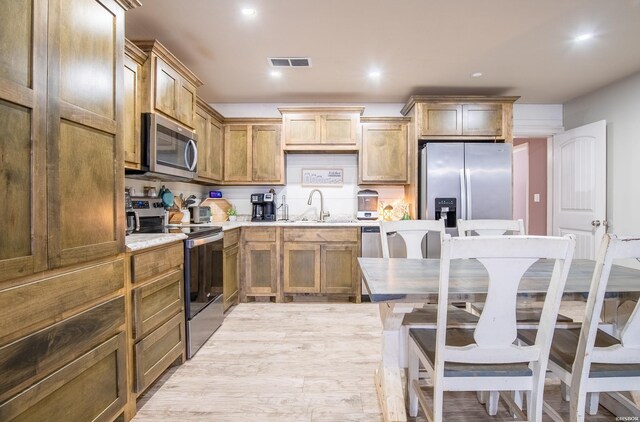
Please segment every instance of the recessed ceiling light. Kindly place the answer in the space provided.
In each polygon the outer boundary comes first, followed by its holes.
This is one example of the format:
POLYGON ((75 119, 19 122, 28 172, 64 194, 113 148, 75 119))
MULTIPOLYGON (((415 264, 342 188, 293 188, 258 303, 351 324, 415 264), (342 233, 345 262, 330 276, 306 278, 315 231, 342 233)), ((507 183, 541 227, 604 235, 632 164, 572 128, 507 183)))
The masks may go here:
POLYGON ((256 14, 256 10, 252 8, 243 8, 241 12, 242 12, 243 15, 248 16, 252 16, 256 14))
POLYGON ((376 70, 369 72, 369 78, 374 79, 379 79, 381 76, 381 72, 376 70))
POLYGON ((593 38, 595 34, 591 33, 585 33, 574 37, 574 41, 577 42, 581 42, 586 41, 593 38))
POLYGON ((482 77, 483 75, 483 73, 481 72, 475 72, 471 74, 471 77, 476 78, 482 77))
POLYGON ((280 78, 282 75, 283 74, 279 71, 278 71, 275 70, 270 72, 271 77, 276 78, 280 78))

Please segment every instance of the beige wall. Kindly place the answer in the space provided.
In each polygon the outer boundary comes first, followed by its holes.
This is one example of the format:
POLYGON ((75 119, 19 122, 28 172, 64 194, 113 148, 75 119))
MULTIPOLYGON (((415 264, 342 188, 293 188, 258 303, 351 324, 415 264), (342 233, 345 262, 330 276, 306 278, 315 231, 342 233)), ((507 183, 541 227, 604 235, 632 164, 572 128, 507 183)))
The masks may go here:
POLYGON ((514 140, 514 146, 528 143, 529 159, 529 223, 528 234, 533 235, 547 235, 547 138, 519 138, 514 140), (534 202, 534 194, 540 194, 540 202, 534 202))

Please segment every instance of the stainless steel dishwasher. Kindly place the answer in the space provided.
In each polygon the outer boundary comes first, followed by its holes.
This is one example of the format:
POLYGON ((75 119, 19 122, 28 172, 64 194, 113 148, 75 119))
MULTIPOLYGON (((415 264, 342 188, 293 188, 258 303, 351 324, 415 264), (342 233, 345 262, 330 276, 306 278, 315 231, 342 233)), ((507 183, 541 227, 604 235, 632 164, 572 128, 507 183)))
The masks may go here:
MULTIPOLYGON (((365 226, 361 227, 361 257, 374 257, 381 258, 382 254, 380 232, 380 227, 376 225, 374 226, 365 226)), ((406 249, 403 239, 394 233, 388 235, 388 242, 390 253, 390 257, 406 257, 406 249)), ((362 299, 365 301, 369 301, 368 292, 363 280, 362 285, 362 299)))

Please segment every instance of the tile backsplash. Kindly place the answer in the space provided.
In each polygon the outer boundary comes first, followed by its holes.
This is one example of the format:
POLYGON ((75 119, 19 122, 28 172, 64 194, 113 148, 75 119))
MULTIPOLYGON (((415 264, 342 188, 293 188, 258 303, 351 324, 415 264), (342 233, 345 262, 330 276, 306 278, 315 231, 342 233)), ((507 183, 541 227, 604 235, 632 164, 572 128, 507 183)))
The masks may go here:
MULTIPOLYGON (((373 189, 378 191, 380 201, 391 202, 404 198, 404 186, 391 186, 359 187, 357 183, 358 175, 357 154, 287 154, 286 159, 286 186, 211 187, 211 190, 220 190, 225 198, 236 207, 240 216, 250 216, 252 210, 249 196, 253 193, 266 193, 272 187, 277 195, 277 206, 281 205, 283 196, 286 196, 286 202, 289 206, 289 215, 291 219, 303 216, 312 219, 317 218, 320 207, 319 195, 314 194, 311 206, 307 204, 309 194, 315 187, 323 193, 325 211, 329 211, 332 217, 355 217, 357 209, 357 192, 362 189, 373 189), (343 186, 302 186, 302 169, 343 169, 343 186)), ((279 209, 278 218, 282 216, 279 209)))
MULTIPOLYGON (((287 154, 286 159, 286 186, 204 186, 192 183, 149 181, 127 178, 124 185, 133 187, 139 196, 143 194, 145 186, 154 186, 158 191, 163 184, 170 189, 175 196, 182 193, 185 197, 194 194, 199 200, 208 197, 209 190, 218 190, 222 192, 224 198, 234 205, 238 212, 239 218, 245 218, 250 217, 252 209, 250 199, 251 193, 266 193, 273 187, 277 196, 277 206, 281 204, 284 195, 289 206, 289 214, 290 218, 306 217, 313 220, 318 217, 320 206, 319 195, 314 194, 311 206, 306 204, 311 191, 317 187, 323 194, 325 211, 330 211, 331 217, 346 218, 354 218, 357 210, 357 191, 364 189, 372 189, 378 191, 380 201, 393 202, 402 199, 404 195, 404 186, 357 186, 358 166, 356 154, 287 154), (343 186, 302 186, 302 169, 343 169, 343 186)), ((278 218, 283 217, 281 208, 278 212, 278 218)))

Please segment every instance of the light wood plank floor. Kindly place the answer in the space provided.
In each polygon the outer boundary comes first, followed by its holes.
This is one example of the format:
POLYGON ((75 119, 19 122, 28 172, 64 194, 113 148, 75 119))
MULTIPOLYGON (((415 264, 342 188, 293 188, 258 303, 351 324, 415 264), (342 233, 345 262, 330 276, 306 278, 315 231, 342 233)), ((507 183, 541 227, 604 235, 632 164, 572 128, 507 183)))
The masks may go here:
MULTIPOLYGON (((226 318, 224 323, 193 359, 181 366, 170 370, 139 400, 135 422, 158 421, 300 421, 317 422, 382 421, 373 380, 373 373, 380 357, 381 331, 377 305, 341 303, 248 303, 237 305, 226 318)), ((475 393, 454 393, 446 395, 447 421, 513 420, 505 416, 489 418, 475 398, 475 393)), ((558 386, 550 383, 545 395, 555 408, 568 415, 568 405, 560 403, 558 386)), ((588 421, 613 421, 613 417, 601 409, 598 416, 588 421)), ((415 422, 424 422, 425 418, 420 414, 415 422)))

